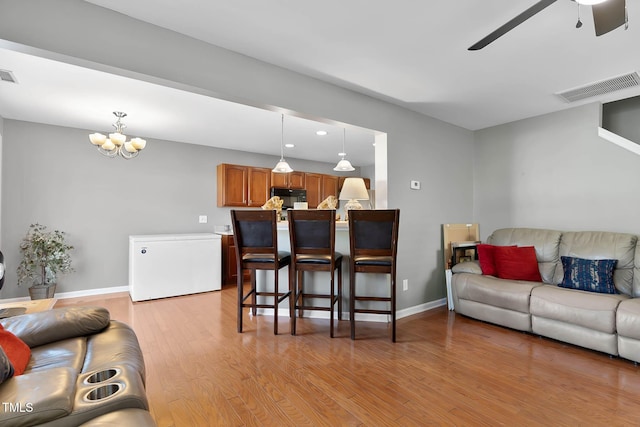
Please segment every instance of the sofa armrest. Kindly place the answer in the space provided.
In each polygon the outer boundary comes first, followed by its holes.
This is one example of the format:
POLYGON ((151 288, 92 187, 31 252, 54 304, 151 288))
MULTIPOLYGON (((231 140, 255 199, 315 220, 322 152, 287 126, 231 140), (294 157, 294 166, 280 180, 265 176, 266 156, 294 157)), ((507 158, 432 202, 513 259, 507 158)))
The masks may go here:
POLYGON ((30 347, 34 347, 66 339, 93 334, 102 331, 110 324, 110 315, 107 309, 100 307, 66 307, 57 309, 11 317, 1 321, 4 328, 19 337, 30 347))
POLYGON ((461 263, 457 264, 452 267, 452 273, 467 273, 478 274, 482 275, 482 271, 478 261, 466 261, 461 263))

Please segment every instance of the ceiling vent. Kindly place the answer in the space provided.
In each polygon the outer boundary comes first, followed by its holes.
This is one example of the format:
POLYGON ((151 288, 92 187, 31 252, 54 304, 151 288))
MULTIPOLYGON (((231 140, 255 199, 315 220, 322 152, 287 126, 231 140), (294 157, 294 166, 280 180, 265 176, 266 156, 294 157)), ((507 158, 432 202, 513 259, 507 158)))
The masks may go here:
POLYGON ((12 83, 17 83, 17 81, 15 77, 11 71, 5 70, 1 70, 0 68, 0 81, 4 81, 12 83))
POLYGON ((567 102, 575 102, 583 99, 605 94, 624 89, 640 85, 640 77, 637 72, 627 74, 604 80, 580 87, 557 93, 555 94, 567 102))

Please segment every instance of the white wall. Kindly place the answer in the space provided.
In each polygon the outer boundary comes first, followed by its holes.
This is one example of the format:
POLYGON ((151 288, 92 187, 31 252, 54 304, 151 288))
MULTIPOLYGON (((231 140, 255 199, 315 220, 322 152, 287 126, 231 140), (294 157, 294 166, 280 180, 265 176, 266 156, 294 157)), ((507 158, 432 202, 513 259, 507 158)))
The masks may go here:
POLYGON ((640 233, 638 214, 640 207, 640 157, 598 137, 597 128, 600 124, 600 104, 591 104, 561 112, 528 119, 486 129, 476 132, 474 191, 474 218, 479 223, 483 240, 495 229, 506 227, 532 227, 565 230, 596 230, 640 233))
MULTIPOLYGON (((0 38, 20 44, 22 48, 42 54, 98 68, 129 75, 135 74, 147 80, 163 79, 172 85, 191 88, 195 91, 217 94, 227 99, 242 100, 252 105, 279 106, 310 116, 328 118, 388 133, 388 207, 401 209, 398 280, 409 279, 410 290, 398 294, 398 309, 408 308, 445 297, 444 276, 442 270, 441 223, 470 221, 472 214, 472 174, 473 136, 471 132, 381 101, 225 50, 195 40, 127 17, 79 0, 34 0, 27 2, 16 0, 0 0, 0 38), (421 181, 423 186, 421 191, 409 190, 409 183, 411 179, 421 181)), ((134 196, 123 191, 121 203, 126 204, 134 196)), ((90 229, 93 219, 85 219, 86 224, 79 226, 83 231, 90 229)), ((84 286, 98 287, 99 276, 84 286)), ((5 217, 3 230, 13 227, 9 219, 5 217)), ((116 247, 100 248, 106 254, 112 254, 116 247)), ((153 151, 150 145, 144 155, 153 151)), ((5 213, 16 207, 5 207, 5 213)))

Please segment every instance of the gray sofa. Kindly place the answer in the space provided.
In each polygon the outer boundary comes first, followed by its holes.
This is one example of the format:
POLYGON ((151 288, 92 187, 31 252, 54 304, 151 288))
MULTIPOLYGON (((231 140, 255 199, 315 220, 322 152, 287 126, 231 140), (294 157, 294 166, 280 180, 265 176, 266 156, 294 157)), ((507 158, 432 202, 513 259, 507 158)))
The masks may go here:
POLYGON ((536 334, 639 362, 640 358, 640 299, 636 299, 640 294, 640 253, 638 237, 631 234, 604 232, 565 232, 553 230, 525 228, 508 228, 494 231, 485 243, 498 246, 534 246, 542 282, 501 279, 493 276, 483 275, 478 262, 466 262, 453 266, 451 284, 455 312, 471 317, 510 328, 536 334), (560 287, 564 273, 561 256, 574 257, 593 260, 612 259, 618 260, 612 276, 617 293, 607 294, 560 287))
POLYGON ((3 405, 0 415, 0 425, 21 426, 43 425, 48 426, 80 426, 119 425, 156 426, 149 412, 145 389, 145 369, 143 357, 136 335, 130 327, 123 323, 111 320, 108 310, 97 307, 69 307, 7 318, 0 321, 3 327, 26 343, 31 348, 31 357, 24 373, 4 381, 0 386, 0 401, 3 405))

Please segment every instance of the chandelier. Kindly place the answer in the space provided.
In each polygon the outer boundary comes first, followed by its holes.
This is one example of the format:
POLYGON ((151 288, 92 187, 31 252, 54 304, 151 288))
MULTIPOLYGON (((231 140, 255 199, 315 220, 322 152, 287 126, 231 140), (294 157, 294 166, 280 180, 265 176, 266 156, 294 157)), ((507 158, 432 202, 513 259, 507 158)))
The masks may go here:
POLYGON ((108 157, 115 157, 118 155, 126 159, 130 159, 136 157, 139 153, 146 145, 146 140, 139 138, 133 138, 129 141, 126 141, 126 135, 122 132, 126 125, 120 120, 128 115, 123 112, 112 112, 118 119, 112 126, 116 129, 115 133, 110 133, 108 138, 104 135, 100 133, 94 133, 89 135, 90 142, 95 145, 100 153, 108 157))

